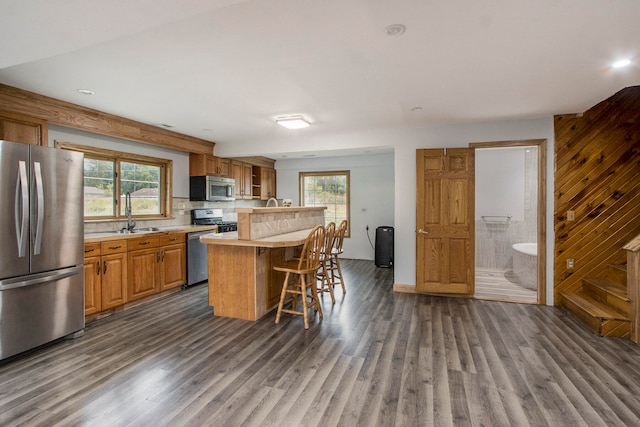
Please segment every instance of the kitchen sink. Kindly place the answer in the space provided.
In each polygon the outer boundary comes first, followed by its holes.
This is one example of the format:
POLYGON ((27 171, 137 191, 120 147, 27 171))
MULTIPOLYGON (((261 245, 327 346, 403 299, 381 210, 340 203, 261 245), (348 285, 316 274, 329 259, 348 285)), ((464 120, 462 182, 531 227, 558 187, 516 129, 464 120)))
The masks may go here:
POLYGON ((141 228, 132 230, 124 229, 119 230, 114 233, 118 234, 136 234, 147 233, 156 231, 160 231, 159 228, 155 227, 147 227, 145 228, 141 228))

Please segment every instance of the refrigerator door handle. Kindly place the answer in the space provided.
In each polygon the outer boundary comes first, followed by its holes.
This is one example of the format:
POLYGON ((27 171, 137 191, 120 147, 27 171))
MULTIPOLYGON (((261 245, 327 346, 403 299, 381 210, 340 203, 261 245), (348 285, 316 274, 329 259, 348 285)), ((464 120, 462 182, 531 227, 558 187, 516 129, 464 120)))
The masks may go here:
POLYGON ((1 280, 0 283, 0 291, 25 287, 47 282, 60 280, 64 278, 73 276, 81 273, 83 269, 76 267, 66 269, 55 272, 40 273, 25 280, 24 277, 1 280))
POLYGON ((42 236, 43 232, 44 210, 45 209, 44 202, 44 192, 41 168, 40 162, 34 162, 34 173, 37 197, 37 215, 33 251, 34 255, 39 255, 41 250, 42 236))
POLYGON ((26 165, 26 161, 19 161, 18 174, 18 178, 16 182, 15 207, 15 220, 16 234, 18 249, 18 257, 21 258, 26 256, 28 236, 27 230, 28 224, 29 206, 28 181, 26 165))

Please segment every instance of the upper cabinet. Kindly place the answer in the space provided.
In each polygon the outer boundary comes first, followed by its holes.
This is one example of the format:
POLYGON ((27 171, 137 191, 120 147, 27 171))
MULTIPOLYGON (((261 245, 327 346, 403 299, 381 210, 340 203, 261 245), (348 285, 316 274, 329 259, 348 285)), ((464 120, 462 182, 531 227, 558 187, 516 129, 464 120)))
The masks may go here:
POLYGON ((206 154, 190 153, 190 176, 210 176, 231 177, 231 160, 217 157, 206 154))
POLYGON ((43 120, 8 112, 0 111, 0 139, 9 141, 48 146, 47 122, 43 120))
POLYGON ((231 165, 231 176, 236 182, 235 188, 236 194, 236 199, 252 199, 252 165, 247 163, 235 160, 232 160, 231 165))
POLYGON ((253 198, 263 200, 267 200, 271 198, 276 198, 276 172, 274 168, 262 166, 253 166, 253 181, 252 190, 253 198))

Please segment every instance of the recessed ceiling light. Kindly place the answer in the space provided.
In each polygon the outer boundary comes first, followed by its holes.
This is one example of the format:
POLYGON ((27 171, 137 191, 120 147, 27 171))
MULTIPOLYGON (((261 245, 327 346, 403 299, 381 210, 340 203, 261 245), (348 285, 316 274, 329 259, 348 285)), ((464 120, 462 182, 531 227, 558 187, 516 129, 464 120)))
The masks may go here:
POLYGON ((614 68, 622 68, 627 66, 631 64, 631 61, 628 59, 622 59, 613 63, 612 66, 614 68))
POLYGON ((94 91, 85 89, 78 89, 77 91, 82 94, 87 95, 93 95, 94 93, 94 91))
POLYGON ((401 24, 392 24, 385 28, 385 33, 389 36, 398 36, 404 34, 406 30, 405 26, 401 24))
POLYGON ((303 116, 299 115, 294 116, 282 117, 276 118, 276 124, 284 127, 288 129, 301 129, 310 126, 310 122, 306 120, 303 116))

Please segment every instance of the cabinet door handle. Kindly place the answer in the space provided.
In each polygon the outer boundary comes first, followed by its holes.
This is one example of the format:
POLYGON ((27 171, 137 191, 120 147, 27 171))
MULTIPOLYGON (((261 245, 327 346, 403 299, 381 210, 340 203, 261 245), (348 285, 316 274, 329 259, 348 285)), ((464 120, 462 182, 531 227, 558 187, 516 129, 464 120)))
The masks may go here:
POLYGON ((110 246, 109 249, 112 250, 118 249, 122 247, 123 246, 119 245, 117 246, 110 246))
POLYGON ((83 252, 85 253, 89 253, 94 251, 96 249, 87 249, 83 252))
POLYGON ((103 263, 103 274, 106 274, 107 270, 107 264, 105 260, 103 263))
POLYGON ((155 262, 159 263, 160 259, 160 251, 158 251, 157 254, 157 261, 155 262))
POLYGON ((428 231, 421 229, 417 232, 422 235, 427 235, 429 234, 428 231))
POLYGON ((164 262, 165 252, 164 250, 161 251, 162 253, 161 259, 163 263, 164 262))
POLYGON ((100 275, 100 269, 101 271, 100 265, 100 261, 97 261, 96 264, 97 275, 100 275))
POLYGON ((146 245, 150 244, 150 241, 144 241, 146 242, 141 242, 138 244, 142 245, 146 245))

